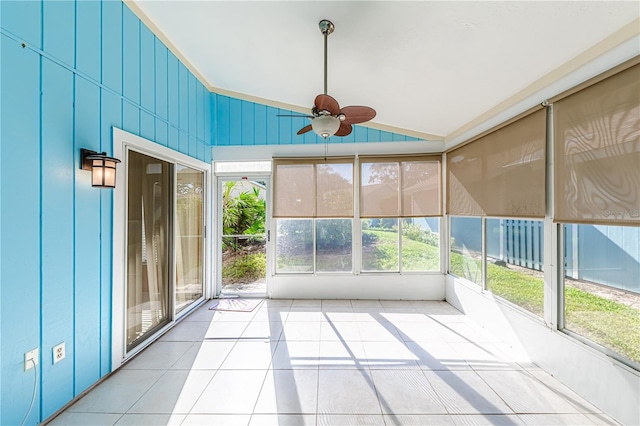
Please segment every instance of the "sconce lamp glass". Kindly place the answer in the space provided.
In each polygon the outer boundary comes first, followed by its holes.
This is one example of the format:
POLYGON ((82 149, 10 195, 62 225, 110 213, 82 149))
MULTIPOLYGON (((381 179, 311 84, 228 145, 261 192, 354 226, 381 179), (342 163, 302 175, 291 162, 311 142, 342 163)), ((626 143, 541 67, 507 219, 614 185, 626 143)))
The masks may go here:
POLYGON ((85 149, 81 149, 81 168, 84 170, 90 170, 92 173, 92 186, 97 187, 114 188, 116 180, 116 164, 121 162, 119 159, 107 156, 106 152, 100 153, 85 149))

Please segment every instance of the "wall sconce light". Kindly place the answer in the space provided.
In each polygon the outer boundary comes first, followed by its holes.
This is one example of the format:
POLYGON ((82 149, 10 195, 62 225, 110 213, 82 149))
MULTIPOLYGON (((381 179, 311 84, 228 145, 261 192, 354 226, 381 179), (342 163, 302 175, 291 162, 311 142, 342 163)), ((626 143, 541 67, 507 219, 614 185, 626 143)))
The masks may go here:
POLYGON ((118 159, 106 156, 106 152, 100 153, 86 149, 81 149, 81 170, 88 170, 92 172, 92 186, 97 187, 114 188, 116 180, 116 164, 121 162, 118 159))

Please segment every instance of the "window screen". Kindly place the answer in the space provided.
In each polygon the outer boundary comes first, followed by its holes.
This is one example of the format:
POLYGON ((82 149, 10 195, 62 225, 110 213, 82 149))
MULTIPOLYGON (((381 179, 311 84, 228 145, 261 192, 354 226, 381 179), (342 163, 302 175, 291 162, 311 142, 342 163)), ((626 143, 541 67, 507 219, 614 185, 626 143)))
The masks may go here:
POLYGON ((636 65, 554 103, 554 123, 555 161, 554 178, 555 204, 554 219, 559 222, 580 223, 598 223, 612 225, 640 224, 640 65, 636 65))
POLYGON ((274 217, 284 218, 291 217, 305 218, 320 217, 353 217, 353 158, 345 159, 274 159, 274 217))
POLYGON ((466 216, 482 216, 527 217, 544 218, 546 206, 545 200, 546 128, 546 110, 539 110, 529 115, 459 148, 453 150, 447 154, 447 214, 466 216))
POLYGON ((441 177, 440 168, 441 160, 439 156, 414 156, 410 157, 361 157, 360 178, 360 216, 373 218, 388 217, 424 217, 441 215, 441 177))

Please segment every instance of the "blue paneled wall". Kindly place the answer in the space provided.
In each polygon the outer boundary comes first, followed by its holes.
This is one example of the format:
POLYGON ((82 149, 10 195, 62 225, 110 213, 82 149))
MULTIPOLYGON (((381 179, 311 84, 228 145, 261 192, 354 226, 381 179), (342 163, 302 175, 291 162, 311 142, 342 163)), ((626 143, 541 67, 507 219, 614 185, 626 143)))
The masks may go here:
MULTIPOLYGON (((301 135, 296 134, 299 129, 311 123, 307 118, 285 117, 278 117, 278 114, 299 114, 299 113, 212 93, 211 98, 214 124, 212 138, 214 144, 219 146, 232 145, 261 145, 284 144, 324 144, 324 140, 311 131, 301 135)), ((380 142, 403 141, 418 141, 419 139, 404 135, 355 125, 351 134, 344 137, 329 137, 329 143, 380 142)))
MULTIPOLYGON (((80 147, 112 153, 112 125, 204 161, 211 162, 211 145, 317 144, 325 142, 311 132, 298 137, 297 130, 308 123, 305 119, 276 116, 288 111, 211 93, 120 0, 1 1, 0 5, 1 113, 0 178, 0 255, 0 424, 20 424, 30 405, 35 374, 38 392, 26 424, 41 422, 111 371, 111 313, 112 191, 91 188, 89 172, 79 170, 80 147), (40 349, 38 370, 23 371, 24 353, 35 348, 40 349), (52 346, 66 342, 66 358, 54 366, 52 362, 52 346)), ((413 141, 418 139, 355 125, 349 137, 329 139, 331 143, 398 141, 413 141)))
POLYGON ((1 59, 0 243, 0 425, 19 424, 27 412, 33 391, 35 370, 23 371, 24 352, 38 347, 40 351, 35 402, 26 424, 34 424, 45 419, 108 373, 111 365, 111 311, 112 191, 90 187, 90 173, 78 169, 80 147, 112 153, 111 126, 116 126, 202 160, 210 161, 212 103, 209 92, 121 1, 2 1, 1 6, 1 59), (66 342, 66 359, 52 364, 52 346, 66 342))

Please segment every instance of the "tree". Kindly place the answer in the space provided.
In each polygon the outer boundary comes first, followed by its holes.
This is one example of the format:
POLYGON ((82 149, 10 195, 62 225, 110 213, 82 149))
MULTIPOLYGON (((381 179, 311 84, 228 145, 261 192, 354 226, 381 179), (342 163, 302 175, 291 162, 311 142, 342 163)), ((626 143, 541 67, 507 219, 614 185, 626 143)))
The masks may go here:
POLYGON ((223 207, 223 234, 228 235, 250 235, 263 234, 265 231, 265 219, 266 205, 265 200, 260 198, 260 188, 255 188, 251 191, 243 191, 238 193, 237 186, 237 182, 229 181, 231 182, 225 182, 222 199, 223 207))

